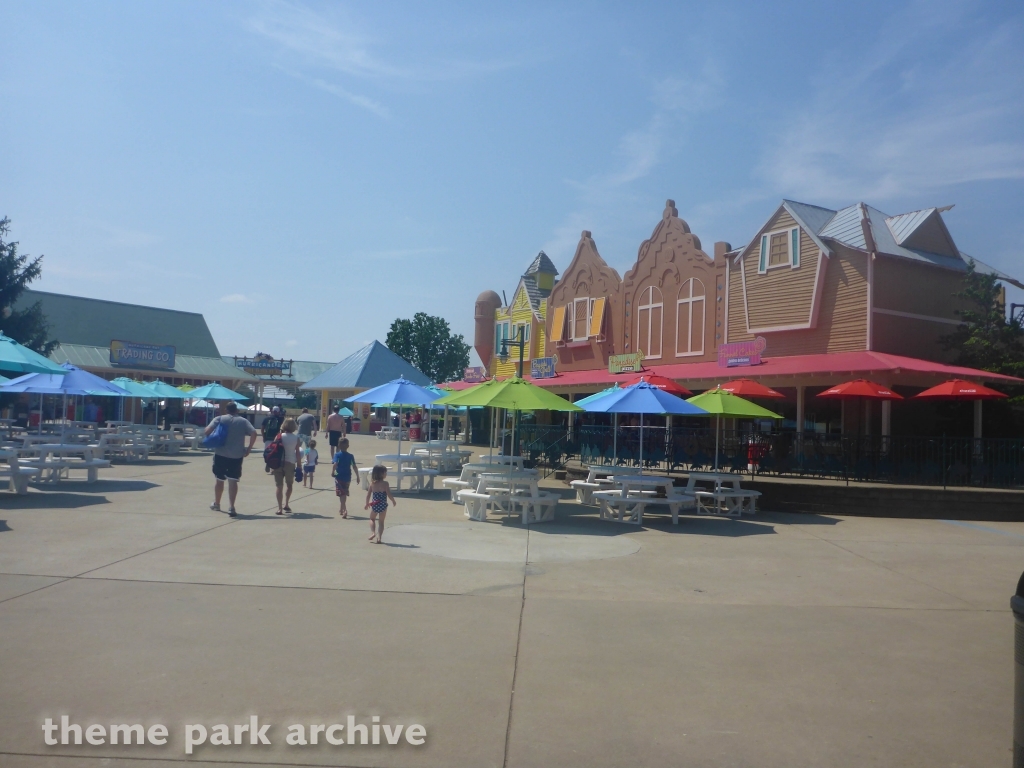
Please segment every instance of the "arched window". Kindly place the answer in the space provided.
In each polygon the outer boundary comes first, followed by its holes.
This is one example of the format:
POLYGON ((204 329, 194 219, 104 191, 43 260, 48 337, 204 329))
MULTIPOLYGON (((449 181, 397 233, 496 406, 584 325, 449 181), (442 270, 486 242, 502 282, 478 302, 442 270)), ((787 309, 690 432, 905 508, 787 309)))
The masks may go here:
POLYGON ((678 295, 676 311, 676 357, 699 355, 704 354, 705 320, 705 287, 699 279, 691 278, 682 283, 678 295))
POLYGON ((661 290, 655 286, 649 286, 640 292, 637 302, 637 319, 636 350, 645 352, 645 358, 661 358, 662 352, 663 301, 661 290))

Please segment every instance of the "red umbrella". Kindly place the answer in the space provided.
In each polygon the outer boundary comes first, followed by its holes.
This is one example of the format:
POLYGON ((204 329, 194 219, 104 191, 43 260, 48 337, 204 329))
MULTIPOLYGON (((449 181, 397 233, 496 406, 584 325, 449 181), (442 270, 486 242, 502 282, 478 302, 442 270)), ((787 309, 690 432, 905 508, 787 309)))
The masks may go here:
POLYGON ((785 396, 779 392, 771 388, 750 379, 743 378, 730 381, 720 385, 721 389, 741 397, 766 398, 784 398, 785 396))
POLYGON ((960 379, 951 379, 915 395, 914 398, 952 400, 979 400, 1008 398, 1006 394, 989 388, 984 385, 960 379))
POLYGON ((840 384, 832 387, 817 395, 817 397, 826 398, 842 399, 869 398, 881 400, 898 400, 904 398, 889 388, 865 379, 859 379, 840 384))
POLYGON ((647 383, 675 396, 680 397, 692 396, 693 393, 667 377, 645 373, 633 377, 621 383, 623 388, 637 384, 643 379, 647 383))

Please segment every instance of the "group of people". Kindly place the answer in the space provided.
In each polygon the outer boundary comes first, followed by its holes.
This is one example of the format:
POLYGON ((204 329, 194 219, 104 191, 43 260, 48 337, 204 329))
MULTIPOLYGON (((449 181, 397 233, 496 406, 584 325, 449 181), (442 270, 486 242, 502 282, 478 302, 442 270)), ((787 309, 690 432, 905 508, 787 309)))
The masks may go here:
MULTIPOLYGON (((276 405, 263 424, 262 435, 265 447, 279 442, 282 451, 281 458, 273 468, 268 463, 265 470, 274 474, 278 516, 291 513, 290 503, 295 479, 302 479, 304 487, 312 488, 319 456, 314 437, 319 433, 316 418, 305 407, 297 418, 287 417, 276 405)), ((214 501, 210 506, 211 510, 220 511, 225 483, 228 488, 228 516, 237 517, 235 506, 243 461, 251 453, 258 433, 249 420, 238 415, 237 404, 230 402, 225 405, 225 414, 212 420, 204 432, 209 437, 222 423, 227 431, 223 444, 214 449, 213 470, 215 477, 214 501)), ((336 495, 339 499, 340 518, 348 519, 347 500, 353 475, 358 478, 358 469, 355 458, 348 450, 350 441, 344 436, 345 422, 336 405, 326 424, 329 439, 336 495)), ((378 465, 373 467, 364 508, 370 510, 371 541, 381 542, 388 502, 398 505, 386 479, 387 467, 378 465)))

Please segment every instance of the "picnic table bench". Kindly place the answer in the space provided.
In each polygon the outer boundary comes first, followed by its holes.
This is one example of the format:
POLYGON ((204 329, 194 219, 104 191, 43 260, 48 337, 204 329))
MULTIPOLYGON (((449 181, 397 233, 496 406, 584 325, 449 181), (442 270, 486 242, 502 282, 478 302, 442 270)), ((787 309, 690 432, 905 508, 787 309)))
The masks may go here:
POLYGON ((582 504, 593 504, 593 492, 599 490, 610 488, 614 483, 610 478, 615 475, 634 474, 640 474, 640 468, 599 465, 589 465, 587 480, 575 480, 570 482, 570 486, 575 489, 578 501, 582 504))
POLYGON ((149 445, 137 436, 132 434, 105 433, 101 435, 97 443, 90 444, 95 456, 106 459, 120 458, 126 461, 141 460, 149 460, 149 445))
POLYGON ((12 449, 0 450, 0 461, 6 460, 6 464, 0 464, 0 477, 6 477, 9 482, 9 490, 20 495, 27 494, 29 480, 39 475, 41 471, 34 467, 23 466, 19 463, 17 451, 12 449))
POLYGON ((70 479, 70 471, 85 470, 87 483, 94 483, 98 478, 98 469, 111 467, 109 461, 94 457, 94 449, 88 445, 76 444, 38 444, 39 455, 37 458, 21 459, 19 464, 40 470, 39 482, 54 483, 64 479, 70 479))
POLYGON ((528 524, 553 521, 560 494, 538 490, 539 473, 534 470, 508 472, 482 472, 477 476, 477 490, 466 489, 458 491, 458 498, 466 507, 466 516, 475 520, 486 520, 488 512, 495 511, 508 515, 515 514, 517 506, 523 523, 528 524))
POLYGON ((684 493, 695 495, 697 514, 706 515, 720 515, 738 517, 744 513, 756 514, 756 503, 761 494, 757 491, 741 488, 739 474, 715 472, 690 472, 684 493), (699 487, 699 483, 712 486, 710 487, 699 487))

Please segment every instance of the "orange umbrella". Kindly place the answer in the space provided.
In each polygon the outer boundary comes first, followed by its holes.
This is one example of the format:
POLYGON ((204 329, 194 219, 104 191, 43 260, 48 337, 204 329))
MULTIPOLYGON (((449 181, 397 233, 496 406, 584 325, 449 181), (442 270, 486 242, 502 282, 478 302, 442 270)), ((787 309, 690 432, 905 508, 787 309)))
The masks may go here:
POLYGON ((633 377, 622 382, 620 386, 624 388, 638 383, 642 380, 651 385, 661 390, 678 397, 688 397, 694 394, 673 380, 663 376, 648 373, 644 373, 633 377))
POLYGON ((952 379, 924 391, 914 396, 915 399, 968 400, 1002 399, 1009 396, 1005 394, 989 388, 984 385, 960 379, 952 379))
POLYGON ((742 378, 729 381, 720 385, 721 389, 741 397, 768 398, 784 398, 784 395, 773 389, 750 379, 742 378))
POLYGON ((898 400, 904 398, 889 388, 865 379, 858 379, 834 386, 817 395, 817 397, 839 399, 869 398, 881 400, 898 400))

